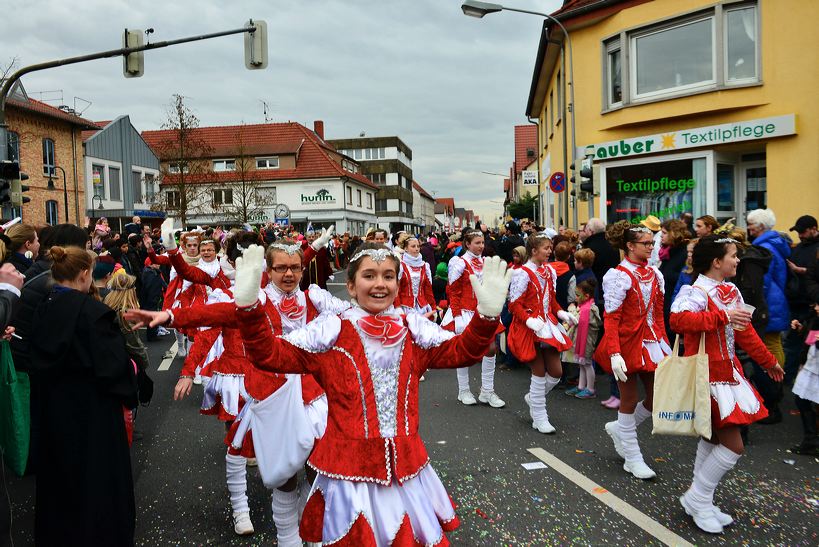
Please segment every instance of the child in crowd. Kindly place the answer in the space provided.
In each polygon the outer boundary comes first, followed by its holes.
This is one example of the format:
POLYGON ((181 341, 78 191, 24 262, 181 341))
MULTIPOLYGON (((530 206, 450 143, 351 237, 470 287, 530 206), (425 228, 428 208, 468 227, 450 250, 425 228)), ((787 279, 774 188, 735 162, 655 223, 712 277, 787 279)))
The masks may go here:
POLYGON ((814 456, 819 456, 819 437, 817 437, 817 416, 814 406, 819 403, 819 316, 819 304, 813 303, 813 309, 816 315, 804 324, 796 320, 792 321, 791 328, 795 330, 802 330, 807 328, 808 332, 805 343, 808 345, 807 358, 797 375, 792 389, 795 399, 796 405, 800 413, 803 430, 803 441, 798 445, 790 449, 792 453, 814 456))
POLYGON ((569 334, 573 341, 573 347, 564 353, 562 360, 571 363, 576 363, 579 367, 578 385, 566 391, 566 395, 574 396, 580 399, 591 399, 596 397, 595 382, 595 374, 592 357, 602 322, 599 311, 594 302, 594 296, 597 285, 595 279, 587 279, 578 285, 575 292, 577 304, 570 307, 569 312, 575 315, 579 323, 569 329, 569 334))
POLYGON ((513 262, 510 266, 511 269, 518 269, 522 267, 527 261, 527 257, 526 248, 523 246, 519 246, 514 248, 512 254, 513 258, 513 262))
POLYGON ((692 265, 692 256, 693 250, 698 240, 699 239, 692 239, 687 246, 687 258, 683 269, 680 274, 672 295, 672 301, 675 299, 680 290, 684 286, 693 284, 693 277, 694 277, 692 265))

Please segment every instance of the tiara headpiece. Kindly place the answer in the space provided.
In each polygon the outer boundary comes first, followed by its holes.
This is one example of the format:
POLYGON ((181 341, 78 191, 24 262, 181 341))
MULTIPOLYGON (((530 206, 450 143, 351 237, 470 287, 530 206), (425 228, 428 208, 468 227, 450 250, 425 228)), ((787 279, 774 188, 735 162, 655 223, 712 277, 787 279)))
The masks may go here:
POLYGON ((197 241, 201 238, 198 236, 186 236, 185 240, 187 242, 197 241))
POLYGON ((290 256, 294 255, 301 250, 301 246, 299 244, 287 245, 279 243, 270 245, 270 247, 276 249, 286 252, 290 256))
POLYGON ((629 228, 629 231, 636 232, 638 232, 652 234, 654 233, 648 228, 644 226, 635 226, 629 228))
POLYGON ((738 244, 738 241, 732 238, 728 237, 729 238, 722 238, 715 240, 715 243, 720 244, 738 244))
POLYGON ((374 261, 378 263, 382 262, 394 254, 388 249, 381 249, 367 249, 360 251, 354 255, 350 261, 351 263, 356 261, 366 255, 370 257, 374 261))
POLYGON ((200 243, 200 245, 209 244, 215 245, 215 240, 213 239, 203 239, 200 243))

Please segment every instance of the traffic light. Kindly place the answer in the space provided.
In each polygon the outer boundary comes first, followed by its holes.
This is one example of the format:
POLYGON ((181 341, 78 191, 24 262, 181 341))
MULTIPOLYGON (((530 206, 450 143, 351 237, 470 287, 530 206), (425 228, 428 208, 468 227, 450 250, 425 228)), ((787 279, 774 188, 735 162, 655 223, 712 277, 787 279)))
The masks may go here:
POLYGON ((253 70, 266 68, 268 64, 268 51, 267 28, 266 22, 262 20, 256 20, 250 19, 245 27, 255 27, 255 31, 251 32, 245 32, 244 37, 244 52, 246 68, 253 70))
POLYGON ((17 162, 12 162, 14 171, 13 176, 10 181, 10 196, 12 205, 16 207, 20 207, 25 203, 31 202, 30 198, 23 196, 23 193, 28 191, 30 188, 21 182, 29 179, 29 175, 21 171, 17 162))
POLYGON ((581 167, 580 174, 581 179, 580 190, 592 195, 595 193, 594 184, 594 175, 591 160, 584 159, 581 167))
POLYGON ((19 164, 11 161, 2 161, 0 164, 0 203, 8 203, 11 199, 10 193, 11 183, 19 174, 19 164))
MULTIPOLYGON (((138 52, 123 55, 123 73, 126 78, 141 77, 144 73, 144 52, 138 52)), ((123 35, 123 48, 132 48, 144 46, 144 36, 142 30, 130 30, 126 28, 123 35)))

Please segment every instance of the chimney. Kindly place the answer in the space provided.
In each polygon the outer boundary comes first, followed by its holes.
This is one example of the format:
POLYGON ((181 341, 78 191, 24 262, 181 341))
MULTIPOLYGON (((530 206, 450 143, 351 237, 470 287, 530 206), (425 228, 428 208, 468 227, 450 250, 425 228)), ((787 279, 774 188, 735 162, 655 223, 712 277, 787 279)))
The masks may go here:
POLYGON ((314 131, 318 136, 321 140, 324 140, 324 122, 320 120, 316 120, 315 122, 314 120, 314 131))

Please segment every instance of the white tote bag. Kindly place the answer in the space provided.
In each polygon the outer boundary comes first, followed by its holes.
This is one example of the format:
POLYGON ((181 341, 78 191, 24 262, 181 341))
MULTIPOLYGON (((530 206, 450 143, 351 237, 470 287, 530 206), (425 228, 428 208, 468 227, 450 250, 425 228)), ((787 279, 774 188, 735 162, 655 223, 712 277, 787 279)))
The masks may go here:
POLYGON ((700 337, 699 350, 697 354, 686 357, 679 356, 679 335, 675 340, 673 352, 660 363, 655 373, 653 407, 653 434, 711 437, 711 411, 708 357, 705 351, 705 334, 700 337))
POLYGON ((282 485, 302 468, 313 447, 315 440, 302 399, 301 378, 300 374, 288 374, 285 384, 264 400, 252 404, 245 419, 249 421, 248 427, 252 430, 254 450, 263 482, 268 489, 273 489, 282 485))

